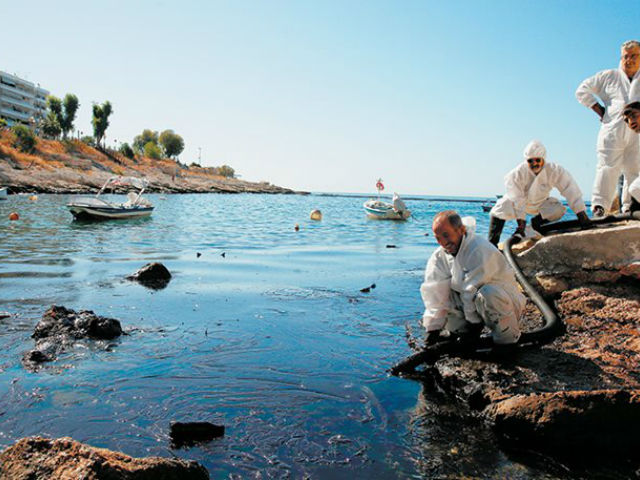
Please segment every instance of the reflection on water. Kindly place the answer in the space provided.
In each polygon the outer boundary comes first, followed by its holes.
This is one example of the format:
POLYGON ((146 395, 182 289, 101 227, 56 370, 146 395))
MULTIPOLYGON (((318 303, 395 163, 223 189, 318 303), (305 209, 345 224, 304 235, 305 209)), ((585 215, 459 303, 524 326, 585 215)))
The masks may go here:
POLYGON ((138 456, 157 455, 194 459, 207 466, 213 478, 233 476, 265 478, 402 478, 462 474, 482 477, 541 478, 539 467, 528 467, 503 455, 480 422, 460 422, 455 405, 440 400, 444 408, 433 410, 434 400, 414 382, 388 377, 386 369, 406 353, 405 324, 415 324, 422 311, 418 289, 426 259, 436 245, 429 228, 434 213, 450 206, 478 217, 480 234, 486 234, 487 220, 480 203, 410 200, 406 202, 415 217, 405 223, 366 220, 359 197, 206 194, 149 196, 157 208, 150 219, 94 223, 75 223, 64 207, 68 196, 40 195, 36 203, 17 195, 0 204, 0 306, 15 315, 0 322, 0 448, 28 435, 71 436, 77 440, 138 456), (107 345, 81 343, 33 375, 20 365, 21 355, 34 346, 30 336, 37 321, 51 303, 119 319, 129 335, 107 345), (170 421, 210 421, 226 425, 225 437, 192 448, 172 451, 168 434, 170 421), (174 276, 166 290, 152 291, 124 278, 152 260, 164 263, 174 276), (308 220, 309 212, 317 207, 324 213, 321 223, 308 220), (10 211, 19 211, 21 221, 5 221, 10 211), (375 282, 376 288, 366 293, 359 291, 375 282))

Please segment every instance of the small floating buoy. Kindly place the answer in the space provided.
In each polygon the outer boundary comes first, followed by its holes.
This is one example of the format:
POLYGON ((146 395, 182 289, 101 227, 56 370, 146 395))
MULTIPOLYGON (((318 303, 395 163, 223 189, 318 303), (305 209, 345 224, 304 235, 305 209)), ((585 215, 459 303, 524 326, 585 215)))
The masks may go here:
POLYGON ((322 213, 320 210, 316 209, 310 212, 310 219, 313 220, 318 221, 322 220, 322 213))
POLYGON ((199 258, 201 255, 201 253, 199 252, 196 253, 197 258, 199 258))
POLYGON ((29 197, 29 200, 32 201, 36 201, 38 200, 38 196, 37 195, 33 195, 29 197))
POLYGON ((18 213, 14 212, 13 212, 9 214, 9 220, 12 221, 19 220, 19 216, 18 213))
POLYGON ((299 231, 300 229, 299 224, 295 224, 294 229, 295 231, 299 231))
POLYGON ((226 252, 222 252, 221 255, 221 257, 225 258, 226 256, 226 252))

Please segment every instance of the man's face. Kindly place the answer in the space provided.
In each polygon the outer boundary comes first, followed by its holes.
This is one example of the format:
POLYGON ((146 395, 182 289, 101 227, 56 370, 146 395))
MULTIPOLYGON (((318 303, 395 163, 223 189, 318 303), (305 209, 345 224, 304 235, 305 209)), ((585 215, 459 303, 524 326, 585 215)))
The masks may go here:
POLYGON ((545 162, 544 158, 538 157, 534 157, 536 158, 528 158, 527 161, 528 165, 532 172, 536 175, 538 175, 542 169, 545 163, 545 162))
POLYGON ((626 124, 636 133, 640 133, 640 109, 630 109, 624 112, 623 118, 626 124))
POLYGON ((628 48, 621 51, 621 64, 623 69, 626 74, 630 77, 634 76, 640 67, 640 47, 632 46, 628 48))
POLYGON ((462 225, 456 228, 452 226, 446 218, 441 218, 434 223, 433 230, 436 240, 444 249, 447 253, 455 256, 459 250, 462 239, 467 229, 462 225))

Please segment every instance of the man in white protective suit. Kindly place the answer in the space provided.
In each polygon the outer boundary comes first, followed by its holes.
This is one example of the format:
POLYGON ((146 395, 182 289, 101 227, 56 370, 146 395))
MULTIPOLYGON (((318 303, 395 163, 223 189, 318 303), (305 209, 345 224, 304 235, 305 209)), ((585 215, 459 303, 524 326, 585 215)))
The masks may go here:
POLYGON ((560 219, 566 213, 566 208, 558 199, 548 196, 554 187, 561 193, 584 227, 588 226, 590 221, 586 213, 586 207, 579 187, 568 171, 559 165, 546 161, 546 148, 539 140, 532 140, 525 148, 523 153, 524 161, 505 176, 506 193, 496 203, 490 211, 489 241, 497 247, 506 220, 516 219, 518 226, 513 236, 525 237, 526 214, 534 215, 531 221, 532 226, 535 231, 542 224, 560 219))
POLYGON ((426 345, 432 345, 447 336, 440 333, 445 330, 449 332, 449 339, 472 345, 485 325, 490 329, 493 341, 497 345, 511 345, 516 343, 521 335, 519 321, 524 311, 525 299, 518 287, 512 270, 503 255, 484 238, 475 235, 475 218, 469 217, 461 218, 454 210, 439 212, 433 220, 432 228, 439 246, 427 262, 424 281, 419 289, 425 306, 423 324, 427 332, 426 345))
MULTIPOLYGON (((597 146, 598 161, 592 194, 591 207, 595 217, 603 216, 610 209, 616 194, 616 186, 620 173, 624 174, 626 184, 630 185, 638 176, 640 171, 640 158, 638 154, 639 145, 638 136, 625 127, 621 112, 628 103, 630 90, 640 81, 640 42, 632 40, 624 43, 621 47, 621 61, 618 69, 604 70, 584 80, 576 90, 576 97, 580 103, 596 112, 602 124, 598 135, 597 146)), ((623 210, 630 209, 630 198, 628 192, 622 196, 623 210)))

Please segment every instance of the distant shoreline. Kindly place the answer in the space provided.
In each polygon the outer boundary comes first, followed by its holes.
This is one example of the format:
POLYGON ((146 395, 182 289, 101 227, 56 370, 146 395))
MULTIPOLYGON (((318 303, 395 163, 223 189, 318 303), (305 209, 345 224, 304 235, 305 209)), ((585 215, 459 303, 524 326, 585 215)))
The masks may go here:
POLYGON ((128 176, 144 178, 150 183, 146 192, 169 193, 252 193, 275 194, 304 194, 308 193, 274 185, 268 182, 252 182, 219 175, 215 168, 203 167, 194 164, 187 166, 172 159, 153 159, 146 157, 129 158, 114 150, 97 149, 78 140, 58 141, 38 138, 34 151, 30 153, 23 152, 13 147, 13 135, 7 131, 0 131, 0 187, 6 187, 10 193, 58 193, 63 194, 96 193, 111 176, 128 176))

